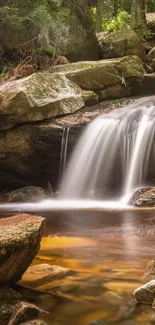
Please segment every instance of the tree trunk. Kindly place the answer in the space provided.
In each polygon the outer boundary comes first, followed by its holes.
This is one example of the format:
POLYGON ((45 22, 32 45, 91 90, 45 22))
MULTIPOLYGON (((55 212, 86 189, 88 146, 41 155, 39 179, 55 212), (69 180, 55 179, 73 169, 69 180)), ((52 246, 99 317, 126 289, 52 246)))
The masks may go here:
POLYGON ((97 1, 96 10, 96 32, 98 33, 102 31, 102 25, 103 9, 103 0, 99 0, 97 1))
POLYGON ((113 15, 116 17, 118 13, 119 5, 119 0, 114 0, 113 5, 113 15))
POLYGON ((131 22, 132 28, 136 28, 141 26, 146 23, 146 19, 145 4, 146 6, 145 0, 132 0, 131 11, 131 22))

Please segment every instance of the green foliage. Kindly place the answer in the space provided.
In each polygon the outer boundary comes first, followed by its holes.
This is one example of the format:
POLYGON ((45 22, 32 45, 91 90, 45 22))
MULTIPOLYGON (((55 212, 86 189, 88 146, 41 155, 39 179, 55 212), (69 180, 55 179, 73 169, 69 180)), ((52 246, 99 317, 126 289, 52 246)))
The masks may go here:
POLYGON ((146 24, 143 24, 139 27, 141 28, 136 28, 135 31, 139 37, 142 41, 148 40, 152 38, 152 34, 150 30, 146 24))
POLYGON ((131 16, 127 13, 129 12, 123 11, 119 11, 118 15, 110 20, 105 18, 104 20, 103 18, 103 30, 110 31, 117 31, 125 29, 130 29, 130 24, 131 16))
MULTIPOLYGON (((58 37, 56 35, 56 31, 59 36, 61 44, 63 43, 62 37, 63 27, 65 31, 69 20, 70 10, 62 6, 62 0, 10 0, 6 1, 1 1, 0 6, 0 38, 2 39, 1 46, 3 52, 9 49, 22 48, 22 52, 24 53, 24 47, 26 51, 33 50, 38 50, 44 48, 48 48, 48 51, 55 54, 58 49, 59 53, 58 37), (3 37, 5 32, 5 38, 3 37)), ((68 36, 68 30, 67 32, 67 38, 68 36)))

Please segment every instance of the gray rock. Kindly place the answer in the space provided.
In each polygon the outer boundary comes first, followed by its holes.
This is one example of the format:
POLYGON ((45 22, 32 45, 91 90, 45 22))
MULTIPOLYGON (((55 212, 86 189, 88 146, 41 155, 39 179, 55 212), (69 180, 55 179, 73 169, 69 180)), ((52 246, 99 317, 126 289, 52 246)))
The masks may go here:
POLYGON ((140 287, 136 289, 133 293, 134 298, 136 302, 136 303, 143 304, 152 304, 155 298, 155 280, 153 280, 140 287))
POLYGON ((81 90, 78 86, 71 81, 67 79, 64 75, 56 74, 52 74, 49 72, 40 72, 31 75, 25 78, 18 80, 9 82, 0 86, 0 130, 6 130, 23 123, 44 120, 49 118, 66 114, 72 113, 84 106, 84 103, 82 95, 81 90))
POLYGON ((154 207, 155 205, 155 187, 147 187, 139 189, 131 196, 130 202, 133 206, 142 207, 154 207))
POLYGON ((44 219, 40 217, 23 214, 10 217, 4 219, 0 219, 0 273, 0 283, 15 283, 20 280, 23 274, 31 263, 33 259, 38 252, 40 247, 40 242, 44 227, 44 219))
POLYGON ((139 89, 140 87, 142 88, 141 93, 146 94, 146 95, 149 94, 154 94, 155 88, 155 73, 150 73, 148 74, 149 73, 145 74, 143 79, 142 80, 142 85, 139 84, 139 89))
POLYGON ((12 202, 36 202, 44 199, 47 198, 47 192, 43 189, 40 187, 31 186, 27 186, 22 188, 21 188, 4 194, 1 198, 1 201, 12 202))
POLYGON ((91 62, 87 61, 88 62, 82 62, 64 65, 65 66, 56 66, 51 69, 51 72, 56 73, 62 73, 73 82, 83 89, 87 90, 91 90, 96 92, 98 90, 103 90, 108 87, 119 85, 125 88, 127 83, 128 79, 132 80, 135 87, 135 81, 141 79, 144 74, 144 70, 142 62, 140 58, 136 56, 126 56, 128 57, 119 58, 108 60, 103 60, 91 62))
POLYGON ((30 320, 38 316, 39 310, 37 307, 32 304, 27 303, 21 301, 22 299, 21 295, 12 289, 8 287, 5 286, 0 288, 0 324, 3 325, 16 325, 21 324, 21 321, 25 321, 30 320))
POLYGON ((150 63, 152 63, 155 58, 155 47, 153 47, 149 52, 147 56, 149 64, 150 63))
POLYGON ((143 61, 146 61, 146 56, 144 48, 141 41, 140 40, 134 31, 130 30, 123 30, 125 31, 120 30, 122 31, 109 33, 108 35, 103 32, 102 34, 102 32, 97 35, 99 43, 102 58, 105 59, 120 57, 131 55, 136 55, 140 57, 143 61))
POLYGON ((7 325, 16 325, 20 324, 25 321, 30 320, 37 317, 39 313, 39 307, 38 309, 35 305, 24 302, 19 302, 21 303, 17 304, 15 309, 11 316, 11 318, 7 325))

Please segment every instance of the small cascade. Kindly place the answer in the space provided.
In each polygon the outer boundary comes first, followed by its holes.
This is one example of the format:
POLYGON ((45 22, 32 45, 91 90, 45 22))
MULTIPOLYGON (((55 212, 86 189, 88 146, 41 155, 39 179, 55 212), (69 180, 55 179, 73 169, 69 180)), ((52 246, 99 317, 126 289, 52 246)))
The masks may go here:
POLYGON ((59 178, 61 180, 64 174, 64 173, 66 166, 67 152, 68 146, 68 142, 70 127, 64 127, 63 130, 61 145, 60 161, 59 178))
MULTIPOLYGON (((121 187, 121 196, 127 198, 135 188, 143 186, 147 175, 149 162, 151 153, 154 151, 153 144, 155 133, 155 96, 144 98, 121 109, 116 110, 98 117, 86 127, 73 153, 63 178, 60 190, 62 198, 73 199, 81 199, 92 191, 96 192, 102 187, 102 193, 106 192, 110 182, 113 182, 114 177, 118 176, 119 184, 121 187)), ((150 158, 154 159, 154 155, 150 158)), ((104 193, 102 198, 104 201, 104 193)), ((155 162, 152 160, 152 164, 155 162)))

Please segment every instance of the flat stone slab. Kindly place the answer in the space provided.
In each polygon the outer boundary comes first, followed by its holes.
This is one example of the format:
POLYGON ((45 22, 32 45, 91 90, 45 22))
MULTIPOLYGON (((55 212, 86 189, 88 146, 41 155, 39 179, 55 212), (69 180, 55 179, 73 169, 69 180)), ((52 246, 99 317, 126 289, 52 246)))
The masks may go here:
POLYGON ((34 216, 26 214, 22 214, 11 217, 5 218, 0 219, 0 284, 5 283, 15 283, 20 280, 23 274, 31 263, 35 256, 38 252, 40 247, 40 243, 44 227, 44 218, 38 216, 34 216))

